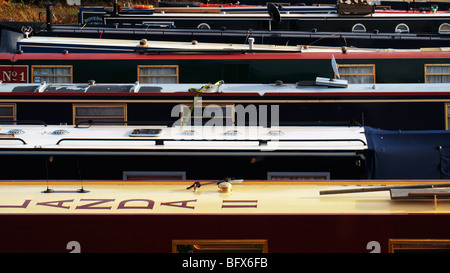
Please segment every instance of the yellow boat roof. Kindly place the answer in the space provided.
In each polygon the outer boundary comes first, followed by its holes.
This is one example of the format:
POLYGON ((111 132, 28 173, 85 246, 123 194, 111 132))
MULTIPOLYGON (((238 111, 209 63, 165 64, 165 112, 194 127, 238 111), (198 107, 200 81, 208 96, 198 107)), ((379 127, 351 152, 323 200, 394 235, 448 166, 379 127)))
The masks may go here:
MULTIPOLYGON (((433 182, 442 183, 443 181, 305 181, 248 181, 232 182, 231 192, 220 191, 216 183, 206 184, 196 189, 186 189, 196 181, 52 181, 1 181, 0 186, 0 214, 190 214, 371 214, 450 213, 450 202, 443 200, 391 200, 389 191, 350 193, 331 195, 320 195, 320 191, 328 190, 383 186, 424 184, 433 182), (52 189, 52 193, 43 193, 47 188, 52 189), (77 193, 82 186, 86 193, 77 193)), ((199 182, 206 183, 210 181, 199 182)))

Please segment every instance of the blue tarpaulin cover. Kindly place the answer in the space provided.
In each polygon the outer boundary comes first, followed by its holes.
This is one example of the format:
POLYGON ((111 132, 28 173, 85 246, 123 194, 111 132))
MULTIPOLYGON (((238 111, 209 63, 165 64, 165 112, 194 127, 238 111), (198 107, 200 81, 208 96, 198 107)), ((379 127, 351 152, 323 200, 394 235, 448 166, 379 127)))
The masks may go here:
POLYGON ((366 167, 368 179, 450 179, 450 131, 442 130, 408 131, 390 131, 365 127, 365 133, 368 145, 368 150, 366 156, 366 167))

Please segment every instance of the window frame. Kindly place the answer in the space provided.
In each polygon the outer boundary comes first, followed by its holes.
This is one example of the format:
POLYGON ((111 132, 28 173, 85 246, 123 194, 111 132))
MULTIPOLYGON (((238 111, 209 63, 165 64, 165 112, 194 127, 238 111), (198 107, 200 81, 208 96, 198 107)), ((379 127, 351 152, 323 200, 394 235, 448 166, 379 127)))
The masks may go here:
POLYGON ((268 241, 264 239, 235 239, 231 240, 227 239, 188 239, 186 240, 172 240, 172 253, 177 253, 177 245, 193 245, 197 244, 208 245, 221 245, 225 246, 230 245, 262 245, 262 253, 268 253, 268 241))
POLYGON ((281 179, 273 179, 273 177, 290 177, 294 176, 301 177, 325 177, 325 179, 313 179, 319 181, 323 181, 330 180, 330 172, 267 172, 267 180, 274 181, 285 181, 312 180, 310 179, 289 179, 285 180, 281 179))
POLYGON ((450 34, 450 24, 448 23, 443 23, 439 26, 438 31, 438 33, 441 34, 450 34), (444 26, 447 29, 443 30, 444 26))
POLYGON ((11 121, 16 121, 17 119, 17 104, 15 103, 0 103, 0 108, 3 107, 12 107, 12 116, 0 116, 0 123, 1 125, 2 121, 9 121, 8 118, 11 118, 11 121))
POLYGON ((73 83, 73 65, 32 65, 31 68, 31 83, 36 83, 34 77, 35 77, 34 72, 35 72, 35 68, 69 68, 70 70, 70 74, 60 75, 56 74, 42 75, 37 75, 35 76, 48 77, 70 77, 70 83, 73 83))
MULTIPOLYGON (((73 103, 72 106, 72 124, 75 125, 77 124, 76 120, 80 118, 87 119, 105 119, 107 120, 104 121, 109 121, 106 119, 111 119, 123 118, 123 122, 127 122, 127 104, 125 103, 73 103), (123 116, 77 116, 75 111, 79 108, 88 108, 90 107, 100 108, 117 107, 122 107, 123 109, 123 116)), ((122 123, 118 121, 117 123, 122 123)), ((113 125, 114 123, 110 124, 113 125)))
POLYGON ((428 73, 427 70, 428 67, 450 67, 450 64, 446 63, 448 64, 424 64, 424 82, 426 83, 430 83, 427 79, 428 76, 450 76, 450 72, 448 73, 428 73))
POLYGON ((448 239, 389 239, 388 247, 389 249, 388 253, 395 253, 395 250, 415 249, 420 251, 421 250, 427 250, 436 249, 438 248, 433 248, 430 246, 437 245, 445 245, 448 247, 444 249, 450 250, 450 240, 448 239), (424 246, 421 249, 420 246, 424 246), (425 246, 429 246, 428 248, 425 246), (397 246, 400 245, 400 247, 397 246))
MULTIPOLYGON (((342 76, 373 76, 373 82, 369 82, 372 83, 376 83, 376 65, 374 64, 338 64, 338 72, 340 67, 371 67, 373 72, 372 74, 344 74, 340 72, 339 73, 342 79, 342 76)), ((336 79, 336 74, 335 77, 336 79)))
POLYGON ((186 172, 184 171, 123 171, 123 180, 130 181, 144 181, 146 180, 157 181, 161 180, 166 181, 178 181, 182 180, 182 181, 186 180, 186 172), (161 179, 154 179, 150 177, 152 176, 181 176, 181 178, 179 179, 174 180, 170 179, 169 180, 161 179), (127 177, 130 176, 137 176, 135 175, 144 176, 149 176, 149 179, 143 179, 131 180, 127 177))
POLYGON ((367 30, 364 24, 360 23, 356 23, 355 26, 354 24, 351 31, 354 33, 366 33, 367 31, 367 30), (362 30, 359 30, 356 28, 361 27, 362 27, 362 30))
MULTIPOLYGON (((179 66, 177 65, 138 65, 137 68, 137 81, 142 82, 141 79, 141 77, 145 77, 149 78, 154 77, 175 77, 176 79, 176 84, 180 83, 179 82, 179 66), (142 68, 175 68, 176 70, 176 74, 174 75, 168 75, 170 74, 162 75, 149 75, 145 74, 141 75, 140 70, 142 68)), ((154 83, 157 84, 159 83, 154 83)))
POLYGON ((397 24, 394 30, 395 33, 399 33, 400 34, 405 33, 409 33, 410 31, 410 30, 409 26, 405 23, 401 23, 397 24), (401 29, 401 27, 406 27, 406 29, 404 30, 401 29))

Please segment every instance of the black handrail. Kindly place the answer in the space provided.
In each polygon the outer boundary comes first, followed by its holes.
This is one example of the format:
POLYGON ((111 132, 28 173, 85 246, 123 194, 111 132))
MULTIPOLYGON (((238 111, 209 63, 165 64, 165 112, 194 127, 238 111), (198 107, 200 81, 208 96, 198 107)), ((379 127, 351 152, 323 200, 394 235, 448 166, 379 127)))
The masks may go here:
POLYGON ((25 146, 27 144, 23 139, 19 138, 6 138, 0 137, 0 140, 16 140, 21 141, 25 146))
POLYGON ((0 120, 0 124, 4 124, 5 123, 10 124, 14 123, 23 124, 40 124, 44 126, 45 127, 47 127, 47 124, 45 122, 38 120, 2 120, 1 122, 0 120))
MULTIPOLYGON (((277 127, 280 126, 354 126, 363 127, 360 123, 354 120, 352 121, 286 121, 274 122, 272 125, 272 122, 268 121, 265 123, 259 123, 254 126, 272 127, 273 126, 277 127)), ((115 124, 119 125, 123 124, 140 125, 149 125, 147 126, 158 125, 163 126, 172 127, 176 121, 98 121, 97 120, 97 124, 115 124)), ((78 122, 75 126, 75 128, 79 128, 80 125, 84 124, 88 124, 89 126, 84 128, 88 128, 96 123, 96 121, 92 120, 85 120, 78 122)), ((248 121, 242 124, 240 123, 235 124, 235 126, 251 126, 248 121)))
POLYGON ((148 138, 125 138, 127 139, 121 138, 62 138, 55 144, 58 145, 62 142, 67 141, 125 141, 123 142, 130 141, 155 141, 155 145, 164 145, 164 141, 188 141, 192 142, 209 141, 215 141, 238 142, 253 142, 257 141, 259 144, 259 146, 267 145, 268 143, 273 141, 276 142, 318 142, 325 141, 333 142, 354 141, 364 143, 362 144, 367 145, 367 143, 361 139, 170 139, 148 138))
MULTIPOLYGON (((110 125, 108 124, 115 125, 113 124, 120 125, 124 124, 139 125, 144 125, 153 126, 158 125, 163 126, 172 127, 173 121, 97 121, 97 123, 101 125, 106 124, 110 125)), ((81 128, 88 128, 93 125, 96 124, 96 121, 92 120, 86 120, 78 122, 75 126, 75 128, 80 128, 79 126, 83 124, 87 124, 90 126, 84 127, 81 128)))

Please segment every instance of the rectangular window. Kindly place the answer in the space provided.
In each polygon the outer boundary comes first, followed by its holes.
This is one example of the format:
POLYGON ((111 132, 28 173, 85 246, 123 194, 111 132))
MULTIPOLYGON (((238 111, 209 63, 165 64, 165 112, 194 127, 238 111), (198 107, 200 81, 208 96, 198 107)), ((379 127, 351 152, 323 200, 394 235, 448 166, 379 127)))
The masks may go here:
POLYGON ((450 64, 425 64, 425 83, 450 83, 450 64))
POLYGON ((338 69, 341 79, 346 80, 351 84, 352 84, 375 83, 375 65, 371 64, 344 64, 342 65, 338 65, 338 69))
POLYGON ((172 240, 172 253, 268 253, 268 247, 267 240, 172 240))
POLYGON ((146 66, 137 66, 138 80, 141 83, 178 83, 178 65, 150 65, 146 66))
POLYGON ((73 67, 71 66, 60 65, 50 66, 45 65, 45 66, 31 66, 32 80, 33 83, 40 83, 44 82, 49 83, 72 83, 73 77, 73 67))
POLYGON ((444 239, 436 239, 438 240, 430 239, 389 239, 389 253, 440 253, 444 252, 446 253, 450 252, 450 240, 444 239))
POLYGON ((235 113, 235 108, 234 104, 206 104, 202 103, 200 108, 199 106, 195 106, 190 114, 191 106, 189 105, 183 105, 181 113, 181 119, 182 123, 187 122, 187 124, 195 125, 198 122, 204 124, 210 120, 214 118, 216 120, 211 121, 211 125, 218 125, 217 122, 221 123, 224 125, 233 125, 235 121, 234 119, 235 113), (195 121, 200 119, 201 121, 195 121))
POLYGON ((330 173, 328 172, 268 172, 268 180, 287 180, 291 181, 298 180, 298 181, 305 180, 330 180, 330 173))
POLYGON ((123 180, 136 180, 134 181, 151 180, 156 181, 163 180, 167 181, 168 180, 174 180, 178 181, 182 180, 186 180, 186 172, 182 171, 124 171, 123 174, 123 180))
POLYGON ((96 124, 123 124, 124 121, 127 121, 127 104, 73 104, 73 124, 77 124, 81 122, 87 122, 92 121, 96 124))
POLYGON ((0 121, 12 121, 16 120, 16 104, 0 104, 0 121))

